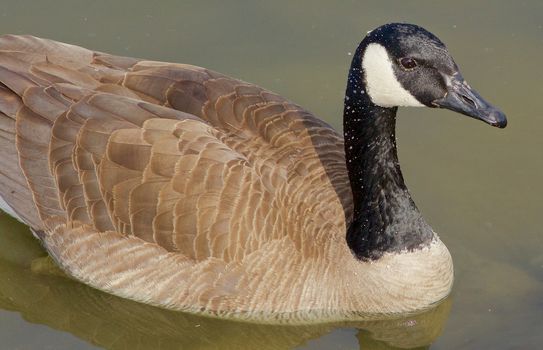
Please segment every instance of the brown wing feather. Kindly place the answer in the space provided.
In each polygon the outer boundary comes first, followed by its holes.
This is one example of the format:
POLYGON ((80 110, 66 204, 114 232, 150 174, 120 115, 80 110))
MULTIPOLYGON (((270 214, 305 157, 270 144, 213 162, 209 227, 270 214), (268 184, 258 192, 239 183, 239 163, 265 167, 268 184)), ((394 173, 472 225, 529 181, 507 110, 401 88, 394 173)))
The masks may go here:
MULTIPOLYGON (((102 279, 92 280, 92 273, 113 274, 131 271, 136 262, 113 266, 97 263, 82 270, 76 262, 77 250, 96 243, 89 241, 78 248, 79 235, 89 234, 90 240, 103 239, 104 255, 126 248, 139 254, 175 254, 188 270, 179 272, 180 277, 203 272, 194 282, 196 286, 213 279, 218 269, 199 267, 241 263, 254 259, 254 253, 268 246, 287 247, 308 258, 323 253, 331 237, 342 237, 351 210, 350 193, 345 169, 342 138, 326 124, 298 106, 262 88, 196 66, 146 61, 109 55, 47 40, 30 37, 5 36, 0 38, 0 141, 11 145, 2 162, 18 160, 18 164, 8 168, 1 181, 21 193, 20 197, 1 194, 34 229, 47 231, 44 238, 51 253, 73 275, 99 288, 110 290, 102 279), (60 237, 67 234, 72 243, 62 246, 60 237), (132 236, 129 241, 115 241, 127 235, 132 236), (22 172, 26 181, 16 180, 22 172)), ((213 288, 186 297, 213 301, 213 288)), ((229 273, 239 279, 242 273, 237 264, 229 273)), ((145 299, 131 291, 124 294, 139 300, 145 299)), ((126 284, 136 282, 127 277, 126 284)))
MULTIPOLYGON (((60 202, 58 208, 65 208, 64 194, 69 188, 73 197, 84 192, 95 194, 88 202, 92 207, 97 192, 91 185, 93 177, 87 173, 100 163, 108 147, 108 157, 118 160, 121 169, 139 170, 141 177, 148 164, 154 164, 149 154, 153 141, 145 147, 141 132, 137 131, 148 119, 157 118, 194 119, 191 128, 177 130, 180 141, 179 150, 173 157, 200 155, 197 160, 190 162, 192 180, 184 179, 184 189, 173 186, 175 190, 197 202, 200 196, 226 186, 219 180, 220 166, 212 166, 217 160, 230 154, 243 156, 249 163, 253 173, 250 181, 257 181, 273 199, 279 187, 296 184, 295 177, 304 177, 315 171, 320 171, 319 179, 326 175, 333 180, 337 193, 348 194, 348 188, 345 183, 341 138, 325 124, 297 106, 261 88, 194 66, 145 61, 107 55, 68 45, 30 37, 7 36, 0 40, 1 54, 5 61, 2 67, 17 75, 17 79, 4 78, 3 84, 22 96, 23 102, 27 107, 19 112, 29 125, 33 121, 29 115, 38 116, 52 122, 54 134, 51 143, 50 169, 57 169, 68 182, 57 179, 60 202), (117 138, 127 132, 138 136, 118 145, 117 138), (204 135, 202 120, 211 124, 216 134, 204 135), (143 96, 149 97, 166 108, 136 100, 143 96), (206 189, 205 177, 214 176, 211 187, 206 189), (168 106, 188 114, 184 114, 171 110, 168 106), (333 174, 323 174, 328 168, 333 174), (204 144, 210 148, 197 148, 204 144)), ((244 224, 249 231, 258 230, 263 225, 260 216, 244 224)), ((225 227, 224 218, 219 225, 202 219, 201 230, 208 231, 210 226, 225 227)), ((123 191, 118 190, 118 195, 128 200, 131 190, 124 186, 123 191)), ((99 184, 110 202, 113 195, 103 188, 102 179, 99 184)), ((162 190, 158 184, 149 185, 156 194, 162 190)), ((44 131, 43 142, 50 138, 50 132, 44 131)), ((122 217, 126 222, 130 216, 126 209, 122 217)), ((204 210, 206 218, 218 216, 204 210)), ((258 202, 253 193, 248 203, 258 202)), ((21 130, 19 138, 23 137, 25 130, 21 130)), ((254 185, 246 190, 253 191, 254 185)))

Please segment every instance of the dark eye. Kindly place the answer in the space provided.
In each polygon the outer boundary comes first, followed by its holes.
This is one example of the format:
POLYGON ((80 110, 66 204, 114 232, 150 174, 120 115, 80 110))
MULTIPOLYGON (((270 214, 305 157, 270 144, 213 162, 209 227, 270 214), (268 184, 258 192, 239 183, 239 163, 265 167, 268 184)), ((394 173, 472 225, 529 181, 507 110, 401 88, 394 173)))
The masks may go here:
POLYGON ((405 58, 401 58, 399 61, 402 67, 409 70, 410 69, 417 67, 417 63, 415 59, 408 57, 403 57, 405 58))

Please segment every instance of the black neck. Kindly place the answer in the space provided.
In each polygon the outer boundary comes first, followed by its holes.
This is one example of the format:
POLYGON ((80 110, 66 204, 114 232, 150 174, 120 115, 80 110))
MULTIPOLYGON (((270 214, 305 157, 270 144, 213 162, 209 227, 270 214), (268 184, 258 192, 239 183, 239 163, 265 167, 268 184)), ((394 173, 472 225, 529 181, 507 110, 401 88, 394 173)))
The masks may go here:
POLYGON ((430 242, 433 237, 432 230, 422 217, 406 188, 398 160, 395 137, 396 108, 383 108, 372 103, 367 93, 361 65, 361 59, 365 45, 361 44, 354 57, 349 74, 345 100, 344 123, 345 150, 348 170, 352 190, 354 207, 353 218, 347 230, 347 243, 357 257, 364 260, 378 259, 384 252, 391 252, 415 249, 430 242))

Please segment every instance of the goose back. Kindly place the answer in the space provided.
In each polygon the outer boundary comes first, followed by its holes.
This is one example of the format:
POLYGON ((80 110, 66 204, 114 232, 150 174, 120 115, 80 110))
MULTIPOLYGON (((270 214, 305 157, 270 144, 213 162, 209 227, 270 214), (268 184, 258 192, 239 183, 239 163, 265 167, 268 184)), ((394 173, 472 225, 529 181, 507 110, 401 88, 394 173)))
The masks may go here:
POLYGON ((3 174, 0 195, 21 220, 31 226, 55 260, 71 275, 95 287, 129 298, 171 308, 205 310, 217 313, 224 311, 288 311, 312 308, 331 309, 340 299, 336 290, 318 284, 322 277, 333 272, 332 266, 352 257, 345 243, 345 227, 352 211, 352 200, 345 164, 342 137, 328 125, 300 107, 267 90, 196 66, 148 61, 110 55, 48 40, 27 36, 2 36, 0 40, 0 140, 4 153, 0 158, 3 174), (310 289, 311 278, 317 285, 310 289))

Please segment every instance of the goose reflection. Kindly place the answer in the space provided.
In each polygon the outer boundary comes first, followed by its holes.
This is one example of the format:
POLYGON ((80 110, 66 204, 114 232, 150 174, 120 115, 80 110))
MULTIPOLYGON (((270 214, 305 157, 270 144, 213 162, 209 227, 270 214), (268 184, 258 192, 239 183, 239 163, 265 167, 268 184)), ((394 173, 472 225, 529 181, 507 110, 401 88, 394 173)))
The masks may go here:
POLYGON ((287 349, 306 346, 308 341, 321 337, 338 328, 357 328, 357 339, 361 349, 405 349, 427 347, 439 336, 450 310, 451 300, 447 299, 432 309, 420 314, 397 317, 385 320, 375 320, 299 326, 254 324, 215 319, 161 309, 120 298, 98 291, 68 278, 52 263, 25 226, 18 224, 3 214, 0 218, 0 227, 11 227, 0 234, 0 308, 18 312, 29 322, 43 324, 55 329, 69 332, 86 341, 107 349, 287 349))

